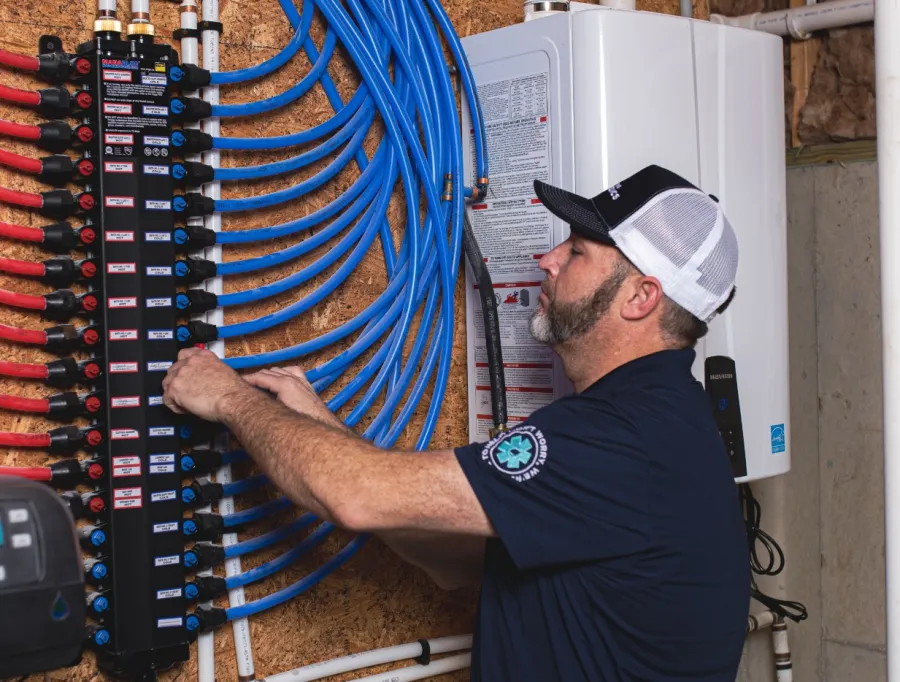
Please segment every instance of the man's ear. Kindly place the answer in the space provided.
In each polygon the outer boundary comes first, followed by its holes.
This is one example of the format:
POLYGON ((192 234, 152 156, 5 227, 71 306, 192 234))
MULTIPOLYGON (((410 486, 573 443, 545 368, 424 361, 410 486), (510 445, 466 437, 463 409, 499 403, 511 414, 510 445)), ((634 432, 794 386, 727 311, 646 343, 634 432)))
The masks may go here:
POLYGON ((648 276, 629 278, 624 287, 627 296, 622 305, 621 314, 624 319, 636 321, 646 318, 660 305, 664 297, 661 284, 657 278, 648 276))

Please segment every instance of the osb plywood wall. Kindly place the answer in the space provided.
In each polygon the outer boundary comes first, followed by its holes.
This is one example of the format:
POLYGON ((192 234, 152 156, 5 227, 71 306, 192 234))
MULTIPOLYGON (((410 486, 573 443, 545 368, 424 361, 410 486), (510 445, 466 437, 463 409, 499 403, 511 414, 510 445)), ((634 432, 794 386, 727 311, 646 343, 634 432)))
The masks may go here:
MULTIPOLYGON (((421 572, 405 566, 377 541, 371 541, 350 563, 307 594, 251 620, 257 676, 261 676, 350 653, 430 637, 471 632, 477 594, 473 591, 441 592, 421 572)), ((227 344, 228 355, 255 353, 291 345, 333 329, 363 309, 385 285, 386 276, 377 243, 352 277, 325 302, 288 324, 227 344)), ((68 50, 90 38, 95 6, 91 0, 47 0, 38 4, 0 3, 0 48, 34 54, 41 33, 58 34, 68 50)), ((254 65, 274 55, 289 39, 289 28, 275 0, 221 0, 223 71, 254 65)), ((269 115, 226 121, 222 133, 231 136, 271 136, 312 126, 328 118, 332 112, 319 86, 300 101, 269 115)), ((466 442, 465 333, 461 306, 457 310, 452 376, 431 446, 446 447, 466 442)), ((303 216, 335 199, 359 173, 353 165, 307 199, 268 210, 226 215, 223 229, 244 229, 276 224, 303 216)), ((458 31, 465 36, 521 21, 522 0, 449 0, 445 3, 458 31)), ((300 55, 277 73, 254 83, 222 89, 223 103, 260 99, 284 91, 309 69, 308 61, 300 55)), ((306 575, 346 543, 348 535, 340 533, 290 569, 247 589, 247 600, 255 600, 306 575)), ((259 304, 227 311, 226 322, 245 320, 279 309, 302 296, 334 272, 332 267, 306 286, 259 304)), ((329 245, 297 261, 250 276, 228 278, 225 291, 240 290, 279 279, 313 262, 329 245)), ((290 185, 324 167, 328 158, 298 176, 222 187, 224 198, 267 193, 290 185)), ((230 626, 216 633, 218 680, 237 679, 230 626)), ((169 40, 180 19, 177 4, 153 0, 152 16, 161 40, 169 40)), ((37 418, 0 414, 1 431, 38 432, 56 425, 37 418)), ((0 359, 25 362, 47 362, 53 356, 0 341, 0 359)), ((279 250, 299 237, 225 250, 226 261, 279 250)), ((346 100, 359 81, 338 54, 329 70, 346 100)), ((0 452, 0 463, 8 465, 44 465, 52 461, 46 455, 11 450, 0 452)), ((97 678, 89 653, 80 667, 51 673, 50 679, 80 682, 97 678)), ((16 312, 0 308, 0 322, 36 330, 49 326, 33 314, 16 312)), ((0 244, 3 256, 36 261, 49 257, 38 249, 4 240, 0 244)), ((264 163, 297 153, 223 154, 223 165, 264 163)), ((38 226, 49 222, 26 211, 0 206, 0 221, 38 226)), ((33 397, 45 395, 49 390, 31 383, 1 380, 0 392, 33 397)), ((0 185, 30 191, 46 190, 30 178, 0 169, 0 185)), ((20 279, 0 277, 0 287, 31 293, 46 293, 47 287, 20 279)), ((162 674, 164 680, 196 680, 196 660, 162 674)), ((403 233, 402 197, 396 196, 389 212, 395 240, 403 233)), ((638 9, 677 13, 677 0, 645 0, 638 9)), ((0 76, 1 83, 22 87, 40 87, 28 77, 5 71, 0 76)), ((399 445, 412 447, 426 410, 420 409, 399 445)), ((2 106, 0 118, 24 122, 37 121, 22 110, 2 106)), ((268 560, 282 551, 283 547, 246 558, 245 569, 268 560)), ((31 156, 39 155, 34 148, 5 140, 2 147, 31 156)), ((305 358, 306 367, 314 365, 341 349, 340 345, 322 355, 305 358)), ((241 506, 258 504, 264 494, 240 499, 241 506)), ((320 46, 325 32, 318 22, 313 33, 320 46)), ((706 0, 699 0, 697 16, 707 16, 706 0)), ((469 674, 463 672, 440 679, 466 680, 469 674)), ((369 356, 365 356, 345 375, 350 378, 369 356)), ((119 16, 128 19, 128 7, 120 3, 119 16)), ((374 136, 366 143, 370 155, 377 140, 374 136)), ((262 531, 285 519, 273 519, 262 531)))

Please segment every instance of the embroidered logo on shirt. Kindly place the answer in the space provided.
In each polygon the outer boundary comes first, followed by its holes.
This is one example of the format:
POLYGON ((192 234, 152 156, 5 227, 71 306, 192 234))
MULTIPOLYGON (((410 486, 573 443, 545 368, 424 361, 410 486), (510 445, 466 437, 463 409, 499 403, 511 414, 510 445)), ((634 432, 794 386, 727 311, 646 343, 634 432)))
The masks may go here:
POLYGON ((525 425, 517 427, 487 443, 482 452, 482 459, 499 471, 508 475, 519 481, 526 481, 537 475, 546 460, 547 454, 547 444, 546 439, 542 432, 534 426, 525 425))

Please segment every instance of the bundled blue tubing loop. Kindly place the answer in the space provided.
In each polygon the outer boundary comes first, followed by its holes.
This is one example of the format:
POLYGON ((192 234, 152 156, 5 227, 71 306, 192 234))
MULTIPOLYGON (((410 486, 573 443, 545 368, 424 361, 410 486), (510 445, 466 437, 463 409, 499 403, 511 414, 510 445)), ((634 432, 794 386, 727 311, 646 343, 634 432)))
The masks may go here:
MULTIPOLYGON (((311 340, 269 352, 225 359, 236 370, 298 360, 340 341, 354 339, 344 350, 306 371, 318 393, 333 385, 362 355, 371 352, 367 363, 327 403, 335 411, 361 395, 345 421, 351 427, 361 423, 377 403, 380 407, 361 436, 382 447, 391 447, 405 429, 429 385, 433 392, 415 448, 426 449, 433 433, 449 376, 454 326, 454 293, 462 251, 465 198, 476 191, 462 186, 464 150, 453 80, 458 78, 473 121, 477 178, 488 178, 484 125, 471 71, 452 23, 438 0, 305 0, 300 13, 291 0, 278 0, 295 33, 286 46, 272 58, 248 69, 210 74, 213 86, 241 83, 271 74, 303 52, 312 66, 294 86, 267 100, 212 106, 213 117, 251 116, 284 107, 320 84, 335 114, 323 123, 299 132, 265 138, 213 137, 213 148, 221 150, 270 150, 317 144, 285 160, 253 166, 214 169, 215 181, 241 181, 295 173, 327 158, 332 158, 319 172, 285 189, 257 196, 215 200, 216 212, 245 212, 295 201, 322 187, 353 163, 360 170, 357 179, 329 204, 299 219, 267 227, 217 233, 217 244, 244 244, 304 233, 302 241, 268 255, 217 264, 216 275, 225 276, 252 272, 279 265, 323 249, 321 255, 298 271, 268 284, 218 296, 219 307, 237 306, 260 301, 291 291, 330 270, 328 276, 302 298, 261 317, 219 327, 218 338, 227 339, 255 334, 289 321, 321 303, 349 278, 377 239, 384 254, 388 283, 361 312, 344 324, 311 340), (362 78, 359 86, 348 102, 343 101, 326 67, 340 44, 362 78), (388 204, 401 185, 407 221, 399 247, 395 246, 387 220, 388 204), (320 52, 308 33, 316 10, 328 26, 320 52), (384 133, 371 160, 362 147, 377 121, 384 133), (452 76, 444 54, 445 42, 457 70, 452 76), (403 357, 416 317, 419 321, 407 357, 403 357)), ((302 580, 259 600, 225 610, 228 621, 262 612, 306 591, 347 561, 368 539, 363 533, 302 580)), ((313 532, 271 561, 227 579, 228 589, 258 581, 298 561, 333 531, 333 525, 321 522, 313 532)), ((305 513, 293 522, 224 549, 226 558, 240 556, 288 541, 318 520, 305 513)), ((286 497, 279 497, 261 505, 221 517, 227 529, 268 517, 292 505, 286 497)), ((264 476, 228 484, 227 495, 247 492, 266 482, 264 476)))

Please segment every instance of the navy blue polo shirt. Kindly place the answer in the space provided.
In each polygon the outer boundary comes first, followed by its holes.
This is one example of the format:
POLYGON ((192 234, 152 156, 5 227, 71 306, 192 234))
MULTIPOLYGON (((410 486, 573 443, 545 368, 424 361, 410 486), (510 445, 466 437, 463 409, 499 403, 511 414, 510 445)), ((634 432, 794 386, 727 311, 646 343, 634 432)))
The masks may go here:
POLYGON ((475 682, 670 682, 735 682, 749 613, 749 557, 744 524, 731 468, 704 389, 691 374, 694 350, 664 350, 621 365, 579 394, 569 395, 533 413, 525 423, 487 442, 459 448, 456 456, 499 537, 487 541, 482 589, 476 628, 471 680, 475 682))

